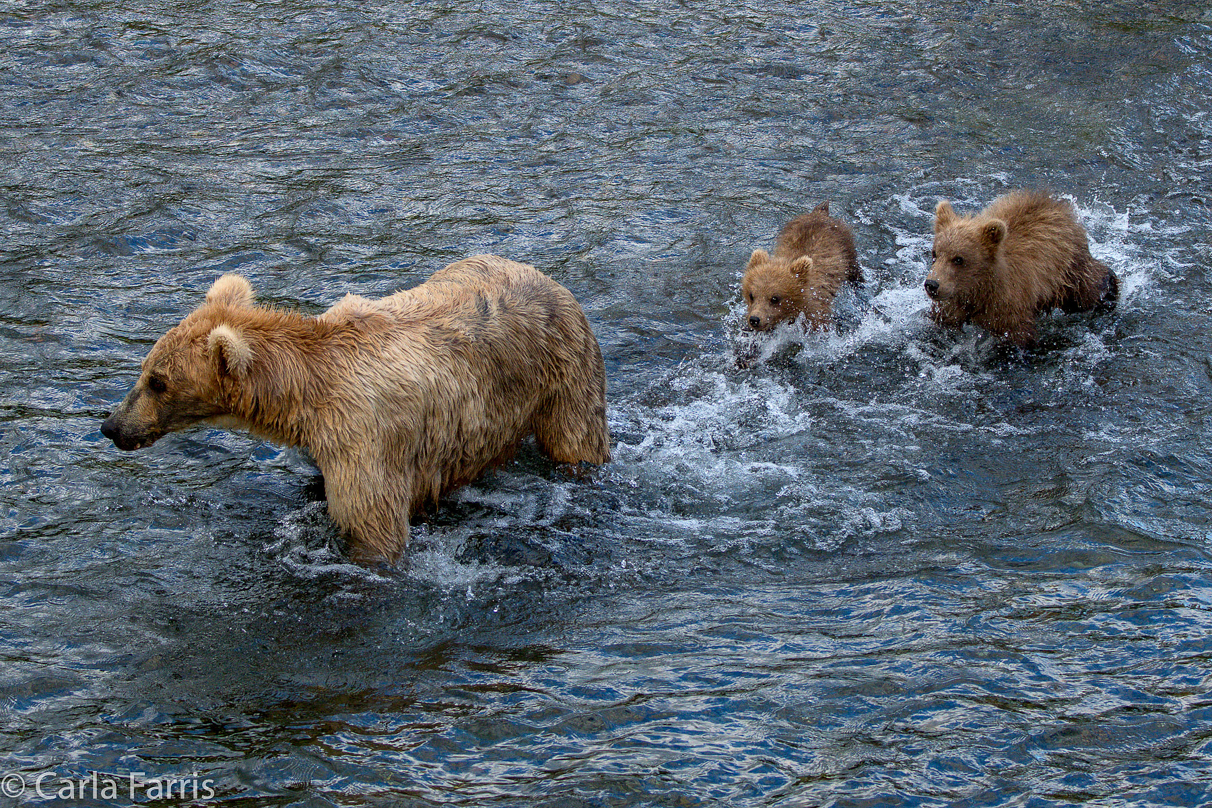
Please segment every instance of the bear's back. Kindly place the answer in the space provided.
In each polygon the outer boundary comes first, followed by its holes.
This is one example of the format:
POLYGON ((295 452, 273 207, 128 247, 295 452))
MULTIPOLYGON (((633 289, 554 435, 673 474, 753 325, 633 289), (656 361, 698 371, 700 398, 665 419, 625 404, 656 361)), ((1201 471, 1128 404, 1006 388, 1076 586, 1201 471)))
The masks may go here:
POLYGON ((857 259, 857 253, 851 231, 843 222, 828 215, 826 203, 811 212, 798 216, 787 223, 781 230, 776 243, 775 256, 780 259, 789 261, 804 255, 812 256, 817 272, 825 275, 838 284, 843 278, 853 283, 861 283, 862 278, 857 259))
POLYGON ((985 211, 984 216, 1004 221, 1008 228, 1002 248, 1007 260, 1018 272, 1064 273, 1079 255, 1088 254, 1087 236, 1070 203, 1040 191, 1019 191, 1000 197, 985 211))
POLYGON ((554 306, 573 309, 580 316, 579 306, 569 292, 533 267, 493 256, 484 255, 461 260, 436 272, 422 284, 379 299, 372 299, 350 294, 319 316, 319 320, 335 327, 354 326, 364 333, 405 332, 415 339, 432 330, 476 331, 502 318, 539 316, 547 320, 554 306))

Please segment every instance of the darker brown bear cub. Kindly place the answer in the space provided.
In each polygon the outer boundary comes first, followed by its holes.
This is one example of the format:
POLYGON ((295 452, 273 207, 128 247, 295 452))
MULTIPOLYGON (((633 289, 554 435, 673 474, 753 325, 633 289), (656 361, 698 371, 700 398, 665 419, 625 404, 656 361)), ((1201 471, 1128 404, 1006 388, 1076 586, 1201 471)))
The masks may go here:
POLYGON ((780 323, 794 320, 803 314, 805 328, 816 329, 827 327, 830 321, 832 302, 843 281, 848 281, 857 288, 863 281, 851 232, 843 222, 829 215, 829 202, 824 202, 813 210, 790 221, 779 234, 773 256, 761 249, 755 250, 750 257, 742 283, 742 295, 747 308, 747 326, 758 331, 768 331, 780 323))
POLYGON ((580 306, 565 288, 529 266, 488 255, 463 260, 438 271, 425 284, 375 301, 350 294, 317 318, 254 305, 251 285, 241 276, 225 275, 215 282, 202 305, 159 339, 144 361, 138 382, 101 428, 124 451, 148 446, 165 434, 200 422, 247 430, 275 442, 307 449, 323 474, 330 518, 348 535, 351 558, 362 563, 393 562, 407 544, 411 514, 510 455, 518 442, 533 432, 540 449, 558 463, 605 463, 609 458, 603 355, 580 306))
POLYGON ((979 215, 960 218, 945 199, 937 204, 934 231, 933 265, 924 286, 932 302, 931 317, 944 327, 957 328, 970 321, 1021 347, 1031 346, 1036 338, 1035 315, 1058 308, 1067 313, 1114 309, 1118 296, 1118 280, 1110 269, 1090 255, 1086 233, 1070 204, 1042 192, 1016 191, 998 199, 979 215))

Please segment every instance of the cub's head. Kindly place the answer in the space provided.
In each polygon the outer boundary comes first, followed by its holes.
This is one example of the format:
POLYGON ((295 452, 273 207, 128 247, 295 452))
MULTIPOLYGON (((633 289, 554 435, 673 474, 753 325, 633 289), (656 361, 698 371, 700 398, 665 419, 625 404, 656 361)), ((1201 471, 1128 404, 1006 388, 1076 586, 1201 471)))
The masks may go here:
POLYGON ((148 446, 167 433, 182 429, 199 421, 229 414, 236 383, 248 373, 253 360, 252 348, 232 322, 239 309, 252 306, 253 292, 248 280, 236 275, 223 275, 210 289, 203 304, 157 341, 143 362, 139 379, 124 399, 101 426, 101 432, 122 450, 133 450, 148 446))
POLYGON ((747 327, 757 331, 769 331, 781 322, 793 320, 808 309, 813 308, 811 290, 813 275, 813 261, 811 257, 801 256, 790 261, 775 258, 762 249, 753 251, 741 284, 742 297, 747 307, 746 322, 747 327))
POLYGON ((949 203, 945 200, 937 203, 934 230, 934 245, 932 253, 932 266, 924 284, 927 295, 937 304, 960 304, 971 296, 979 286, 991 280, 990 267, 996 262, 1000 248, 1007 234, 1007 225, 1003 220, 987 216, 961 217, 956 214, 949 203))

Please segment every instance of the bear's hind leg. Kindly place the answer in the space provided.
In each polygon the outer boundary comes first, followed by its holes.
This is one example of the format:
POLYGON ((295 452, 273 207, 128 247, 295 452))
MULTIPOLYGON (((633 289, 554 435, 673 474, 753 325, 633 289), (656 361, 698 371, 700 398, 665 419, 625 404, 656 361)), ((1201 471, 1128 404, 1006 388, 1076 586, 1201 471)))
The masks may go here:
POLYGON ((610 460, 609 437, 606 421, 604 398, 599 395, 574 395, 565 390, 554 395, 537 410, 532 418, 532 426, 539 448, 555 462, 571 464, 588 463, 598 465, 610 460))
POLYGON ((1118 303, 1120 291, 1118 279, 1113 270, 1108 267, 1099 288, 1100 294, 1098 303, 1095 308, 1096 312, 1102 313, 1114 310, 1118 303))

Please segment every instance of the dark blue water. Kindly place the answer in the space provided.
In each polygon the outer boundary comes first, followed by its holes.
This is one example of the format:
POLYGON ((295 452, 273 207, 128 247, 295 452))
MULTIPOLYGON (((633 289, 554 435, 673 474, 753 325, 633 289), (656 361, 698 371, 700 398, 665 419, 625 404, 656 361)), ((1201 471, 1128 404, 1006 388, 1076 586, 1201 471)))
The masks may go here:
POLYGON ((1200 3, 739 4, 94 2, 0 4, 0 805, 225 804, 244 806, 1194 806, 1212 802, 1212 649, 1210 263, 1212 236, 1212 14, 1200 3), (349 291, 375 297, 420 282, 443 264, 485 250, 538 265, 581 299, 606 354, 614 461, 585 480, 565 476, 530 448, 422 521, 398 570, 369 572, 345 563, 325 515, 318 473, 305 457, 237 434, 195 429, 126 455, 98 434, 99 422, 135 379, 144 353, 226 270, 247 274, 264 301, 317 313, 349 291), (922 286, 936 200, 974 210, 1011 188, 1045 186, 1073 200, 1090 232, 1092 252, 1120 275, 1124 295, 1114 315, 1049 319, 1038 352, 1003 351, 978 330, 943 335, 928 324, 922 286), (868 282, 843 331, 821 336, 777 333, 750 368, 737 368, 740 270, 786 220, 824 200, 853 227, 868 282))

